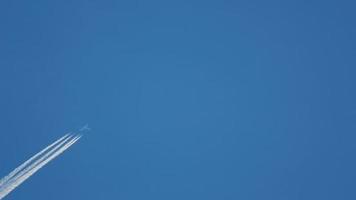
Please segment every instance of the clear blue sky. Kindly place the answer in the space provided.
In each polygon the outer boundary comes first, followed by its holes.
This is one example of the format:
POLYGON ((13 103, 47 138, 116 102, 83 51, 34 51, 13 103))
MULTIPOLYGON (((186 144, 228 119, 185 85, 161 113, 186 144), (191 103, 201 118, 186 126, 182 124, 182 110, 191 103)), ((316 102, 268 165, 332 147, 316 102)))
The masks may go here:
POLYGON ((168 1, 161 0, 143 1, 134 0, 116 1, 111 0, 73 1, 19 1, 1 0, 0 5, 0 170, 1 177, 42 148, 67 132, 76 130, 88 122, 92 129, 77 145, 46 167, 10 195, 8 199, 79 200, 117 199, 128 200, 197 200, 317 200, 356 200, 355 184, 356 176, 355 146, 356 134, 356 63, 355 58, 356 46, 355 1, 278 1, 250 0, 200 1, 196 0, 168 1))

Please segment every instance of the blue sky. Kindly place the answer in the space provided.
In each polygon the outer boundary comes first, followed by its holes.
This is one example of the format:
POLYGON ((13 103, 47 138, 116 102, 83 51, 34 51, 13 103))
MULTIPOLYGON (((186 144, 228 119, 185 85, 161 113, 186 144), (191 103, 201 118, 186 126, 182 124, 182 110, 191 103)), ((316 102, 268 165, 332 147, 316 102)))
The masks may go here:
POLYGON ((93 128, 72 149, 43 169, 10 195, 8 199, 87 199, 123 199, 127 200, 154 199, 256 200, 265 199, 275 200, 356 199, 355 186, 356 93, 355 45, 356 41, 354 1, 264 1, 260 0, 226 1, 108 1, 18 1, 2 0, 0 4, 0 129, 0 171, 1 177, 42 148, 67 132, 77 130, 86 122, 93 128))

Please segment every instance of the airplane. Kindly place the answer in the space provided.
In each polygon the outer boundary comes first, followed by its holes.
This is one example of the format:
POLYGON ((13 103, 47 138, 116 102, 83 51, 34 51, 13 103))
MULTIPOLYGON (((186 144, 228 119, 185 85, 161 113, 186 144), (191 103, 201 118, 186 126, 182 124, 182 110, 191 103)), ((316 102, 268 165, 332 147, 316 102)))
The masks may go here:
POLYGON ((88 124, 86 124, 81 128, 80 127, 79 131, 90 131, 91 130, 88 126, 88 124))

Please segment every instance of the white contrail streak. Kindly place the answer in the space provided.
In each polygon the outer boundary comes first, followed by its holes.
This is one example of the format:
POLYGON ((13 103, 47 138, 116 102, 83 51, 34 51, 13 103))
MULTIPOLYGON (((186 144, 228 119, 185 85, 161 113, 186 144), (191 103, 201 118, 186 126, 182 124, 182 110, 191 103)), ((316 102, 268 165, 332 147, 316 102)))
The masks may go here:
MULTIPOLYGON (((58 156, 66 150, 78 140, 79 140, 81 136, 76 136, 76 137, 72 139, 59 149, 51 155, 47 158, 41 162, 39 163, 33 164, 34 166, 31 165, 30 170, 20 176, 17 176, 11 180, 9 184, 6 184, 2 191, 0 193, 0 200, 11 192, 18 186, 40 169, 49 162, 58 156)), ((48 156, 47 154, 44 156, 48 156)), ((63 144, 58 145, 59 146, 63 144)))
POLYGON ((28 165, 40 156, 45 152, 47 151, 64 139, 70 135, 68 134, 65 135, 51 144, 41 151, 33 156, 18 167, 16 168, 6 176, 0 180, 0 187, 8 181, 18 173, 22 170, 28 165))
POLYGON ((11 192, 22 183, 29 178, 35 173, 49 162, 58 156, 66 150, 76 142, 80 139, 81 136, 76 136, 76 137, 72 139, 66 144, 57 151, 50 156, 45 160, 33 168, 25 174, 23 176, 19 177, 7 186, 4 190, 0 192, 0 200, 11 192))
POLYGON ((4 198, 6 196, 22 183, 29 178, 40 169, 52 160, 54 159, 61 154, 75 143, 81 138, 81 136, 77 136, 73 138, 68 142, 67 142, 72 136, 68 138, 67 138, 59 144, 56 147, 39 159, 40 161, 34 163, 29 166, 24 170, 22 171, 16 176, 9 180, 7 184, 4 185, 0 191, 0 199, 4 198))
POLYGON ((66 138, 57 145, 54 147, 49 151, 42 156, 37 160, 18 173, 18 174, 6 183, 4 187, 7 187, 7 185, 11 185, 11 182, 16 181, 16 179, 17 179, 25 174, 33 168, 42 162, 46 159, 52 154, 54 153, 59 149, 66 143, 71 139, 71 140, 73 139, 72 137, 74 136, 70 136, 66 138))

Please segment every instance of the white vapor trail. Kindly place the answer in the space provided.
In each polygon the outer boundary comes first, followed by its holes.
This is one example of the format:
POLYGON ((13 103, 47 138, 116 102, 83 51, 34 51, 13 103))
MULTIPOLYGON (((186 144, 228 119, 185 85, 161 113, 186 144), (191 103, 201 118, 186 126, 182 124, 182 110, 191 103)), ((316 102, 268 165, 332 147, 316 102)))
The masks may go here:
POLYGON ((47 151, 52 147, 53 147, 51 150, 42 156, 36 161, 26 167, 24 164, 27 163, 27 164, 32 163, 27 161, 19 167, 20 168, 15 174, 14 172, 17 168, 12 172, 8 176, 12 173, 12 177, 7 180, 3 185, 0 185, 0 200, 6 196, 34 174, 48 163, 54 159, 65 151, 74 144, 82 137, 81 135, 73 137, 67 134, 40 152, 30 159, 32 161, 41 155, 47 150, 47 151))
POLYGON ((46 153, 37 160, 18 173, 17 175, 10 180, 8 182, 6 185, 9 185, 14 181, 25 174, 36 166, 42 162, 52 154, 58 150, 62 146, 72 138, 72 136, 70 136, 68 137, 62 141, 56 146, 52 149, 46 153))
POLYGON ((0 180, 0 187, 12 178, 18 173, 22 170, 28 165, 40 156, 45 152, 47 151, 64 139, 70 135, 68 134, 65 135, 51 144, 41 151, 33 156, 18 167, 16 168, 6 176, 0 180))

